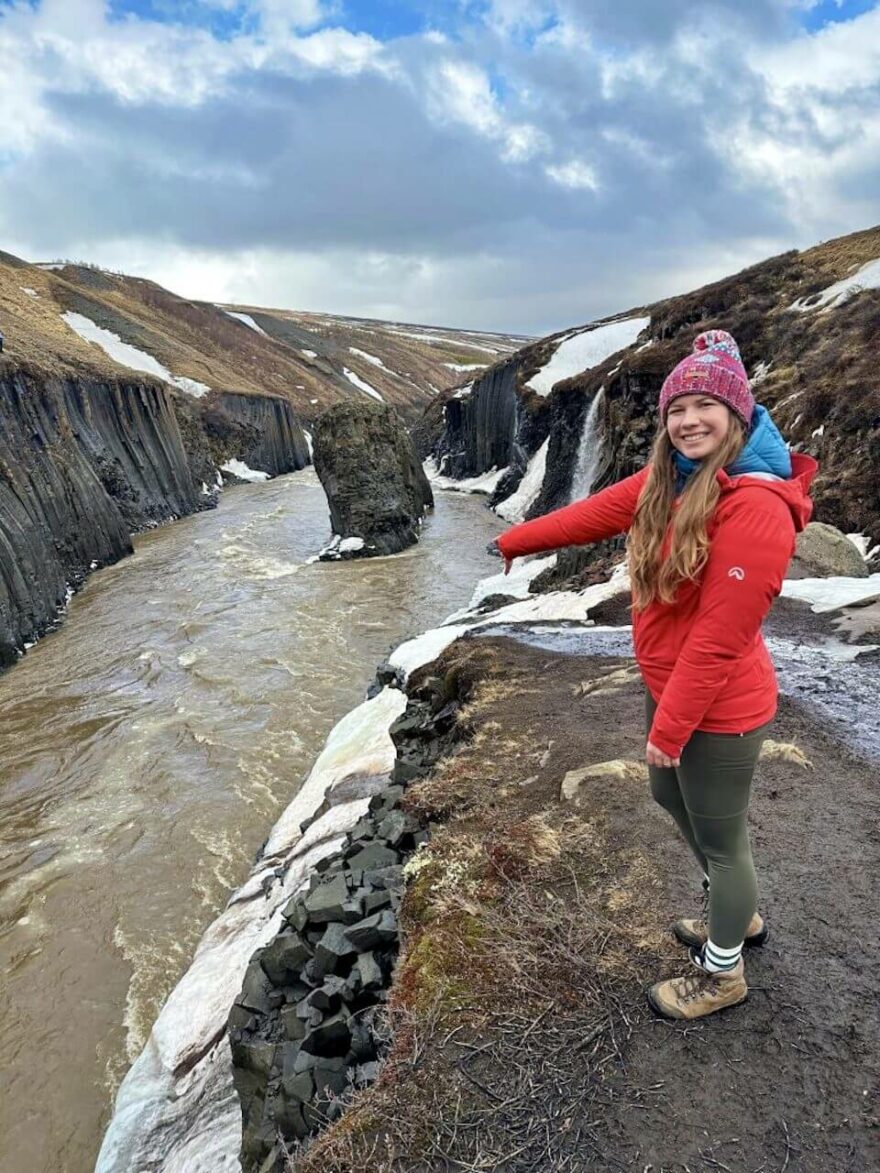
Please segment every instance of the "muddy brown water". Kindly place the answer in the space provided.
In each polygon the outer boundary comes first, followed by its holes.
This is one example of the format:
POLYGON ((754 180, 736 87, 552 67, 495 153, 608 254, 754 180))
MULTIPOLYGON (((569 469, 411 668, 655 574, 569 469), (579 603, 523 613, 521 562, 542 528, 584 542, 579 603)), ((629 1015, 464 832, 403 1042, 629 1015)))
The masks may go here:
POLYGON ((307 564, 329 535, 326 499, 312 470, 227 492, 216 509, 139 537, 134 557, 97 573, 72 603, 61 629, 39 643, 0 683, 0 1053, 4 1056, 0 1108, 0 1172, 84 1173, 92 1169, 115 1089, 145 1040, 161 1004, 188 964, 201 934, 242 879, 276 817, 291 798, 335 722, 359 701, 389 649, 467 603, 475 580, 499 569, 484 546, 503 527, 480 499, 442 492, 418 546, 397 557, 342 564, 307 564))

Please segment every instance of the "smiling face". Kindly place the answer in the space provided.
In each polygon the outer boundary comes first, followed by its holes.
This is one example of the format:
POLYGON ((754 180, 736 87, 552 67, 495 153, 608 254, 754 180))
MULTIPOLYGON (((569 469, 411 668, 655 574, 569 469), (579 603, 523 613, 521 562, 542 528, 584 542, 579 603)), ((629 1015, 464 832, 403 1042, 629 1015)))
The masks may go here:
POLYGON ((723 402, 709 395, 689 394, 674 398, 667 409, 666 427, 671 443, 683 455, 695 461, 701 461, 712 455, 724 441, 732 424, 733 414, 723 402))

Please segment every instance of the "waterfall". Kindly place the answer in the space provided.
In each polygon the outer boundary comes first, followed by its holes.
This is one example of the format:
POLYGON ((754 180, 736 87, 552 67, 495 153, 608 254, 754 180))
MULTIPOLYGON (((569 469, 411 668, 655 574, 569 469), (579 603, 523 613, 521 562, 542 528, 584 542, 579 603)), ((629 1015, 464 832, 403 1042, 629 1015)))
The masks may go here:
POLYGON ((573 501, 589 495, 599 467, 601 452, 601 441, 598 424, 599 410, 604 394, 604 385, 596 393, 587 411, 579 446, 571 485, 570 500, 573 501))

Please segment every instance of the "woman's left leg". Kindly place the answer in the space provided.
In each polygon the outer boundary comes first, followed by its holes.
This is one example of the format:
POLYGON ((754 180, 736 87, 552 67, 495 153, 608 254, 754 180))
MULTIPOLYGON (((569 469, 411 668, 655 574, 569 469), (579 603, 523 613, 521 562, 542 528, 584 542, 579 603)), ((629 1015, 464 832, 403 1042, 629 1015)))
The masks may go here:
POLYGON ((690 817, 696 840, 708 863, 710 883, 708 954, 718 968, 732 968, 738 958, 733 951, 739 950, 757 906, 757 883, 750 845, 747 820, 752 780, 767 726, 742 735, 696 732, 683 752, 678 774, 682 796, 690 817))

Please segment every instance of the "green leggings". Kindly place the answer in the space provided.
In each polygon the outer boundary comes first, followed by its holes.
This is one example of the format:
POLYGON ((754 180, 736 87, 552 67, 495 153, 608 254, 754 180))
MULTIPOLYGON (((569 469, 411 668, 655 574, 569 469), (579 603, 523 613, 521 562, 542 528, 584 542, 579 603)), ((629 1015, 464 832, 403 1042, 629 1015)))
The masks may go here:
MULTIPOLYGON (((757 904, 757 884, 749 839, 747 819, 751 782, 769 723, 745 734, 721 734, 696 730, 681 752, 680 766, 673 768, 648 767, 653 798, 670 813, 705 874, 710 877, 709 936, 713 943, 725 950, 740 945, 757 904)), ((648 692, 646 703, 649 730, 657 706, 648 692)))

